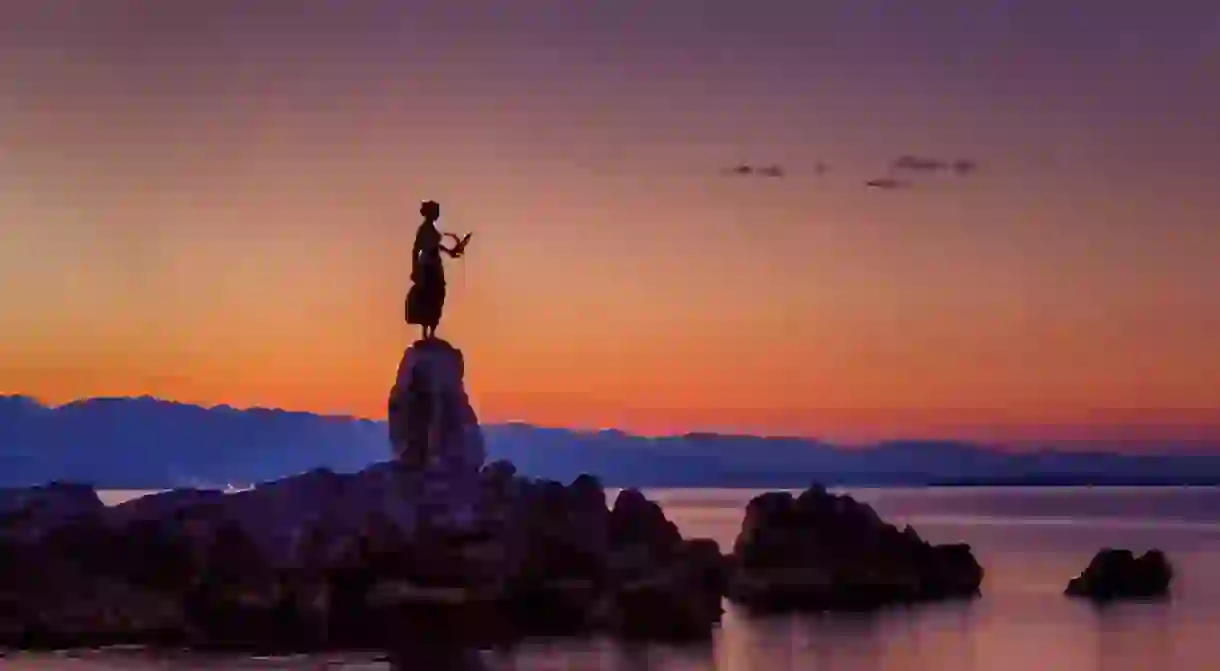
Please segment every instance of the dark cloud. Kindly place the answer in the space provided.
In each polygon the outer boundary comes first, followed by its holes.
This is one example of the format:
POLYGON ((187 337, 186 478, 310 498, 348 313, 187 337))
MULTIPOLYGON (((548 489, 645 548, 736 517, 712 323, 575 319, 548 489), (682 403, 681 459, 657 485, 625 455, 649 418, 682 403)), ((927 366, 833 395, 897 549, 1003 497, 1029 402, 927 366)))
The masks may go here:
POLYGON ((724 170, 723 174, 734 176, 754 176, 770 178, 782 178, 787 175, 787 171, 784 167, 775 164, 763 166, 758 166, 747 164, 741 164, 724 170))
POLYGON ((912 186, 911 182, 904 180, 892 178, 877 178, 865 182, 865 185, 871 188, 886 190, 895 190, 908 188, 912 186))
POLYGON ((936 172, 944 170, 948 167, 948 163, 940 159, 907 155, 903 155, 896 159, 892 163, 892 168, 896 170, 901 170, 917 172, 936 172))

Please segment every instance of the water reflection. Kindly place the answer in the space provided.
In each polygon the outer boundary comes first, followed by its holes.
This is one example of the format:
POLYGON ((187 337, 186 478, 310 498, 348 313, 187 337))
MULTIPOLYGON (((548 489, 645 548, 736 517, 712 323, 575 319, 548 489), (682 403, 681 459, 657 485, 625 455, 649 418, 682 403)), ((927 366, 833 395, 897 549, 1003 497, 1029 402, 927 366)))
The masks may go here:
POLYGON ((696 644, 677 646, 621 643, 603 639, 591 639, 574 646, 572 641, 531 641, 518 646, 512 653, 512 666, 494 667, 495 671, 503 669, 538 671, 594 670, 599 671, 691 671, 723 668, 715 662, 713 641, 696 644))
POLYGON ((1176 668, 1177 654, 1168 603, 1148 603, 1144 604, 1125 604, 1091 608, 1094 612, 1095 652, 1098 668, 1108 671, 1142 671, 1159 666, 1163 668, 1176 668))
POLYGON ((869 671, 879 668, 881 650, 877 640, 879 624, 876 617, 867 615, 851 616, 793 616, 785 615, 754 617, 738 612, 733 612, 730 625, 738 634, 725 640, 724 668, 735 671, 757 668, 761 660, 766 660, 767 668, 782 671, 803 668, 849 668, 869 671))
POLYGON ((754 617, 733 610, 725 620, 734 633, 721 642, 721 665, 711 668, 740 671, 758 668, 764 659, 766 669, 848 669, 864 671, 903 669, 975 668, 975 652, 971 632, 975 625, 970 603, 925 606, 919 609, 898 609, 870 614, 833 614, 754 617))
POLYGON ((386 655, 390 668, 396 671, 492 671, 481 651, 444 641, 405 641, 386 655))

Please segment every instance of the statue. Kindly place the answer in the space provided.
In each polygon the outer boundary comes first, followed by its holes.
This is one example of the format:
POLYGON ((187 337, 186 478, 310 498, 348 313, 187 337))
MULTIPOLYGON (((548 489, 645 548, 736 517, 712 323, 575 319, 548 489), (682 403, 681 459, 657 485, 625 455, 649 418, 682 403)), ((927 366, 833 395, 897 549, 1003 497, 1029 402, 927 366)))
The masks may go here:
POLYGON ((407 324, 417 324, 421 326, 424 340, 432 339, 441 320, 446 294, 446 286, 441 251, 453 258, 461 258, 472 235, 468 233, 463 237, 450 233, 442 234, 435 225, 440 215, 440 205, 431 200, 421 203, 420 212, 424 219, 416 234, 412 256, 412 285, 405 302, 405 316, 407 324), (443 244, 444 237, 451 237, 454 241, 452 248, 443 244))

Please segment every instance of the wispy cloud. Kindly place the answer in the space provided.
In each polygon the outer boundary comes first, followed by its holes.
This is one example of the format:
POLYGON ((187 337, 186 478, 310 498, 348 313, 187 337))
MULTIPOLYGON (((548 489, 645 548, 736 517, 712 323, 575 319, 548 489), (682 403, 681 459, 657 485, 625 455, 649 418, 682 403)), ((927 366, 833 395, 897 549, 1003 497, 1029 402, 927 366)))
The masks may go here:
POLYGON ((898 172, 912 172, 928 174, 942 172, 952 172, 963 177, 978 170, 978 163, 972 159, 962 158, 952 160, 912 155, 908 154, 900 156, 891 162, 891 170, 898 172))
POLYGON ((947 162, 941 159, 922 157, 911 155, 903 155, 894 160, 890 165, 894 170, 901 171, 924 172, 937 172, 947 168, 947 162))
POLYGON ((763 165, 740 164, 723 170, 722 174, 733 176, 753 176, 767 178, 785 178, 788 174, 788 170, 779 164, 763 165))
POLYGON ((894 190, 910 188, 913 184, 910 181, 887 177, 885 178, 878 178, 870 180, 864 183, 867 187, 884 190, 894 190))

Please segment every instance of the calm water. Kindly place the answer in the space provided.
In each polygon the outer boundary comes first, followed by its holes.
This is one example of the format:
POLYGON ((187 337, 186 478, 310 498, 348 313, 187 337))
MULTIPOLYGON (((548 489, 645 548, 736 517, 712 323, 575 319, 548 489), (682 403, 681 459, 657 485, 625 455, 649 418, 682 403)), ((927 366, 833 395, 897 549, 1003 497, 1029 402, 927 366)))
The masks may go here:
MULTIPOLYGON (((749 671, 823 670, 986 671, 1197 670, 1220 668, 1220 490, 1216 489, 851 489, 891 521, 913 524, 931 542, 969 541, 987 572, 982 598, 972 603, 924 607, 872 616, 816 616, 755 620, 729 609, 712 644, 693 648, 625 647, 598 640, 532 641, 513 650, 478 653, 445 662, 398 661, 369 656, 244 659, 152 654, 137 651, 90 651, 50 656, 17 655, 0 661, 0 667, 17 671, 128 669, 335 669, 466 670, 749 671), (1133 604, 1100 611, 1060 596, 1066 581, 1080 571, 1099 547, 1109 545, 1142 550, 1156 545, 1167 551, 1180 572, 1171 604, 1133 604)), ((672 490, 652 492, 686 534, 717 538, 727 550, 734 539, 745 504, 755 492, 736 490, 672 490)))

